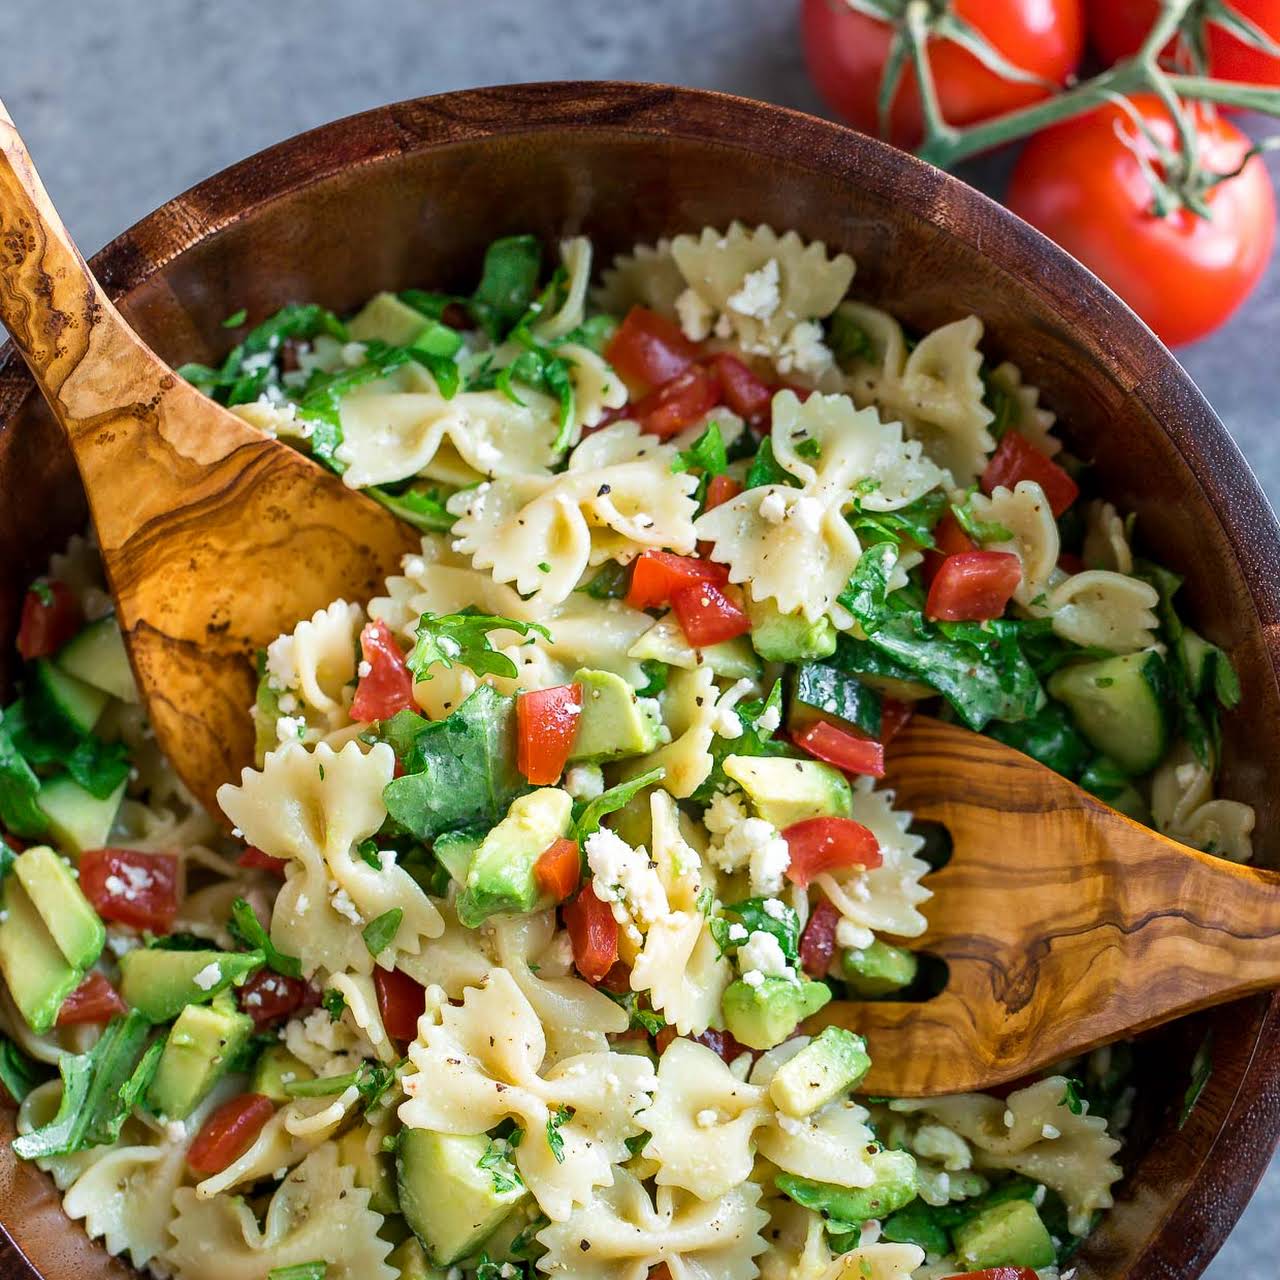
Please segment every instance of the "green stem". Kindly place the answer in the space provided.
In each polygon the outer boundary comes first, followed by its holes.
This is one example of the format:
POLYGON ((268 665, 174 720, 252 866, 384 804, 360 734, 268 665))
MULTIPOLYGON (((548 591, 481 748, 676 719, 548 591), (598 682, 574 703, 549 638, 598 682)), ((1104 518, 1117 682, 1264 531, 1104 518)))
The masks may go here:
POLYGON ((1280 117, 1280 89, 1262 85, 1251 85, 1199 76, 1169 75, 1167 78, 1171 87, 1181 98, 1198 100, 1233 106, 1280 117))

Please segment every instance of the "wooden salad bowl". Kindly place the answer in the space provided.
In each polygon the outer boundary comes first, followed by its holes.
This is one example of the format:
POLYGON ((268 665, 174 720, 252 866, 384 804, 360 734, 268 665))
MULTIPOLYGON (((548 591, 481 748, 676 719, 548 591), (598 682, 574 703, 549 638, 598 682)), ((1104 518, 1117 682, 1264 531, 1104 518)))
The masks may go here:
MULTIPOLYGON (((1225 721, 1223 792, 1257 806, 1257 862, 1280 868, 1280 800, 1267 766, 1280 758, 1280 527, 1225 429, 1167 350, 1105 286, 1048 240, 969 186, 873 139, 783 108, 689 89, 620 84, 543 84, 467 91, 393 105, 320 128, 251 158, 172 200, 104 249, 90 264, 131 325, 169 362, 217 361, 233 341, 220 322, 243 306, 255 321, 290 300, 314 300, 343 312, 379 289, 464 287, 490 238, 517 231, 591 235, 602 261, 638 242, 730 221, 766 222, 851 253, 859 263, 853 291, 922 329, 974 312, 986 323, 985 351, 1015 361, 1053 409, 1075 451, 1094 461, 1098 489, 1137 514, 1141 542, 1162 562, 1187 576, 1182 603, 1197 627, 1233 655, 1244 689, 1243 705, 1225 721)), ((1280 1135, 1280 995, 1252 997, 1150 1034, 1138 1042, 1135 1111, 1119 1203, 1073 1261, 1082 1280, 1190 1280, 1200 1274, 1241 1213, 1280 1135), (1211 1031, 1213 1071, 1195 1107, 1179 1126, 1192 1056, 1211 1031)), ((71 456, 15 352, 0 351, 0 685, 12 680, 20 592, 87 515, 71 456)), ((6 1142, 0 1152, 0 1222, 13 1243, 0 1249, 0 1276, 26 1276, 20 1254, 47 1280, 101 1280, 131 1273, 66 1219, 49 1178, 12 1158, 6 1142)), ((3 1110, 0 1137, 12 1135, 12 1111, 3 1110)))

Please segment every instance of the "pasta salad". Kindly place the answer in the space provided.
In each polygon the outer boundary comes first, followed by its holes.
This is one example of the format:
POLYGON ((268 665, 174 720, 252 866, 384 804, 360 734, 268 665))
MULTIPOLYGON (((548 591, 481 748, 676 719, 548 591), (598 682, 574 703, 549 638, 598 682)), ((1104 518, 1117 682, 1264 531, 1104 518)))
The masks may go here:
POLYGON ((1053 417, 1013 365, 988 362, 976 316, 918 334, 850 294, 855 262, 796 235, 736 224, 635 248, 593 280, 590 241, 566 239, 551 270, 533 236, 492 243, 473 294, 379 293, 350 319, 299 302, 248 328, 220 367, 186 366, 184 375, 253 424, 308 452, 421 530, 421 547, 368 603, 334 600, 259 654, 255 764, 217 794, 230 834, 192 800, 154 745, 90 539, 75 538, 23 601, 21 693, 0 719, 0 1080, 18 1108, 15 1153, 51 1174, 70 1217, 136 1267, 179 1280, 753 1280, 923 1280, 985 1271, 1054 1280, 1111 1202, 1131 1095, 1126 1046, 1105 1048, 1001 1094, 896 1100, 858 1091, 877 1046, 821 1020, 830 1000, 927 999, 938 978, 908 944, 925 932, 935 849, 884 785, 885 748, 919 705, 1024 750, 1125 812, 1203 850, 1248 859, 1252 809, 1214 794, 1219 715, 1240 698, 1229 658, 1180 619, 1175 575, 1134 552, 1132 520, 1081 492, 1089 469, 1055 438, 1053 417))

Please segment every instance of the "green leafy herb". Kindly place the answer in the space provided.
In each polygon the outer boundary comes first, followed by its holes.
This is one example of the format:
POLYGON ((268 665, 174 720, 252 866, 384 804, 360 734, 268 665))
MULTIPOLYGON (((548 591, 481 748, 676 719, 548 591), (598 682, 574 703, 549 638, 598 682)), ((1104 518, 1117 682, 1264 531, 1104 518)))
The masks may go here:
POLYGON ((541 248, 536 237, 526 234, 506 237, 493 241, 486 250, 481 279, 470 302, 470 310, 492 340, 498 343, 525 314, 536 297, 541 261, 541 248))
POLYGON ((381 487, 371 486, 364 491, 374 498, 400 519, 422 531, 450 532, 456 518, 449 514, 445 505, 448 495, 438 489, 420 490, 411 487, 398 494, 381 487))
POLYGON ((417 680, 430 680, 429 669, 438 664, 451 669, 456 663, 469 668, 477 675, 496 675, 508 678, 515 678, 518 670, 510 657, 492 648, 487 632, 494 630, 512 630, 524 637, 535 631, 550 641, 550 632, 541 625, 497 616, 474 614, 435 615, 428 612, 420 616, 415 633, 415 643, 406 660, 409 669, 417 680))
POLYGON ((539 1214, 513 1238, 508 1248, 508 1252, 512 1257, 525 1260, 532 1260, 542 1256, 546 1250, 537 1239, 537 1234, 551 1222, 545 1215, 539 1214))
POLYGON ((17 748, 7 728, 13 709, 9 708, 4 714, 4 723, 0 725, 0 824, 16 836, 30 838, 42 836, 47 829, 47 820, 36 799, 40 789, 39 779, 17 748))
POLYGON ((300 959, 281 953, 275 946, 268 932, 258 919, 247 899, 237 898, 232 905, 228 931, 248 949, 261 951, 265 957, 267 966, 283 976, 299 979, 303 973, 300 959))
POLYGON ((162 1038, 148 1045, 152 1027, 146 1017, 136 1009, 112 1021, 92 1049, 80 1055, 65 1054, 58 1064, 64 1087, 55 1117, 46 1125, 14 1140, 11 1147, 20 1158, 28 1160, 74 1153, 93 1146, 106 1145, 117 1140, 125 1120, 147 1090, 164 1047, 162 1038))
POLYGON ((91 733, 79 734, 68 728, 52 704, 46 688, 41 682, 32 682, 26 698, 15 703, 4 712, 4 724, 17 750, 33 768, 57 769, 64 768, 76 782, 97 799, 106 799, 128 777, 130 765, 126 747, 122 742, 107 743, 91 733))
POLYGON ((600 313, 586 319, 583 323, 559 339, 558 345, 575 344, 584 346, 598 354, 603 354, 617 329, 618 323, 614 317, 605 313, 600 313))
POLYGON ((478 1167, 489 1171, 494 1192, 499 1195, 509 1192, 523 1185, 523 1181, 518 1171, 508 1158, 510 1149, 508 1142, 492 1139, 478 1162, 478 1167))
POLYGON ((1077 729, 1070 715, 1061 704, 1049 700, 1035 715, 1014 723, 994 721, 987 726, 986 732, 992 737, 1031 756, 1056 772, 1073 780, 1078 778, 1089 762, 1091 749, 1077 729))
POLYGON ((404 913, 402 908, 396 907, 378 916, 362 929, 362 935, 369 953, 375 957, 379 956, 391 943, 400 927, 404 913))
POLYGON ((820 442, 812 438, 804 438, 795 447, 796 456, 812 461, 820 460, 822 454, 822 448, 820 442))
POLYGON ((636 691, 638 697, 655 697, 666 689, 668 681, 670 669, 669 665, 657 659, 642 659, 641 668, 646 678, 645 684, 636 691))
POLYGON ((981 373, 984 388, 983 402, 995 417, 988 425, 988 430, 998 442, 1019 422, 1021 414, 1020 406, 1014 395, 995 375, 984 367, 981 373))
POLYGON ((453 304, 466 305, 467 300, 455 297, 451 295, 411 288, 403 290, 397 295, 399 300, 416 310, 426 318, 433 320, 441 320, 446 310, 453 304))
POLYGON ((661 781, 665 776, 665 768, 658 767, 608 789, 586 803, 575 816, 575 835, 581 842, 600 829, 601 820, 608 814, 622 808, 640 791, 661 781))
POLYGON ((383 870, 381 853, 375 841, 371 838, 363 841, 357 846, 357 854, 363 862, 378 871, 383 870))
POLYGON ((1212 1074, 1213 1067, 1212 1060, 1213 1038, 1211 1030, 1205 1036, 1197 1050, 1191 1066, 1190 1081, 1184 1095, 1180 1111, 1178 1126, 1179 1130, 1185 1126, 1212 1074))
POLYGON ((328 1264, 322 1260, 302 1263, 292 1264, 271 1269, 268 1273, 267 1280, 325 1280, 328 1264))
POLYGON ((17 852, 7 840, 0 833, 0 882, 9 873, 17 856, 17 852))
POLYGON ((631 566, 622 564, 616 561, 607 561, 601 569, 587 582, 574 589, 595 599, 615 599, 625 597, 629 588, 631 577, 631 566))
POLYGON ((839 595, 838 602, 846 608, 857 618, 867 635, 872 635, 887 619, 887 601, 890 577, 898 559, 897 545, 890 540, 866 549, 861 555, 846 587, 839 595))
POLYGON ((547 1119, 546 1126, 546 1135, 547 1143, 557 1163, 563 1163, 565 1158, 563 1137, 559 1130, 574 1115, 573 1108, 566 1106, 562 1106, 547 1119))
POLYGON ((629 1029, 640 1029, 651 1035, 657 1035, 667 1024, 662 1015, 649 1008, 641 1006, 639 994, 632 992, 616 992, 600 986, 600 990, 628 1013, 629 1029))
POLYGON ((774 454, 771 437, 766 436, 761 442, 744 482, 744 488, 749 489, 769 485, 786 485, 800 488, 800 481, 777 462, 774 454))
POLYGON ((37 579, 29 589, 36 597, 40 604, 47 608, 52 606, 55 602, 55 595, 49 582, 43 579, 37 579))
POLYGON ((734 922, 739 923, 748 935, 757 932, 769 933, 776 939, 788 964, 797 964, 799 952, 800 922, 797 912, 780 900, 755 897, 722 908, 724 915, 711 921, 711 931, 722 954, 731 947, 735 948, 747 939, 730 940, 730 931, 734 922))
POLYGON ((332 1022, 340 1021, 347 1006, 344 994, 336 988, 327 988, 323 993, 321 1000, 322 1005, 328 1013, 332 1022))
POLYGON ((240 327, 246 323, 248 314, 246 308, 241 308, 222 320, 222 327, 228 329, 232 329, 240 327))
POLYGON ((741 727, 740 735, 732 738, 714 735, 709 749, 713 762, 712 770, 690 798, 706 806, 717 791, 733 788, 736 784, 732 783, 724 772, 723 763, 728 755, 771 756, 794 756, 798 753, 787 743, 773 737, 775 730, 763 727, 761 723, 781 723, 783 695, 782 680, 777 680, 765 699, 754 699, 736 704, 733 709, 741 727))
POLYGON ((858 360, 874 360, 874 348, 870 337, 843 308, 838 308, 829 321, 828 341, 839 365, 844 369, 858 360))
POLYGON ((1086 1112, 1086 1104, 1079 1091, 1083 1088, 1081 1080, 1070 1077, 1066 1077, 1064 1092, 1059 1104, 1066 1106, 1072 1115, 1080 1116, 1086 1112))
POLYGON ((915 1244, 930 1254, 945 1255, 952 1251, 949 1233, 938 1219, 935 1209, 921 1200, 916 1200, 888 1216, 882 1223, 881 1238, 892 1243, 915 1244))
POLYGON ((44 1076, 38 1064, 30 1058, 8 1037, 0 1035, 0 1082, 15 1104, 20 1104, 31 1090, 44 1080, 44 1076))
POLYGON ((961 504, 950 504, 950 509, 961 529, 975 542, 981 545, 996 542, 1007 542, 1013 540, 1014 534, 1008 527, 996 522, 980 520, 972 508, 972 493, 968 493, 961 504))
POLYGON ((932 490, 906 506, 890 512, 867 511, 861 501, 856 502, 853 510, 848 517, 849 522, 864 548, 882 542, 900 543, 908 541, 923 548, 931 548, 934 544, 932 531, 948 507, 947 495, 942 490, 932 490))
POLYGON ((722 474, 728 466, 725 444, 718 424, 713 421, 688 450, 680 451, 670 465, 670 470, 675 474, 697 469, 709 477, 722 474))
POLYGON ((624 1144, 631 1155, 636 1156, 642 1153, 645 1148, 651 1140, 652 1134, 647 1132, 643 1132, 632 1136, 624 1140, 624 1144))
POLYGON ((283 1086, 287 1096, 314 1098, 341 1094, 354 1085, 357 1090, 366 1109, 373 1107, 396 1081, 396 1071, 390 1067, 379 1063, 366 1061, 351 1072, 336 1076, 291 1081, 283 1086))

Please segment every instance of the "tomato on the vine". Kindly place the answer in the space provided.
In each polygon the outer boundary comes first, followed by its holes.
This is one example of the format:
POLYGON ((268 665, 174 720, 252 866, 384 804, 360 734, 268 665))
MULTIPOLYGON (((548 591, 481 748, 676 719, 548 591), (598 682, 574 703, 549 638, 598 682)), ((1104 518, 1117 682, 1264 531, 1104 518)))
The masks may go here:
MULTIPOLYGON (((1036 80, 1008 79, 985 67, 974 55, 950 39, 930 37, 928 51, 942 115, 949 125, 963 126, 985 120, 1047 97, 1051 86, 1064 86, 1075 70, 1082 52, 1084 29, 1081 0, 952 0, 950 10, 1008 62, 1036 80)), ((856 11, 843 0, 803 0, 802 31, 809 72, 820 94, 835 112, 865 133, 880 133, 877 103, 881 77, 894 35, 889 23, 856 11)), ((889 141, 908 148, 920 142, 922 127, 920 102, 914 69, 905 66, 890 115, 889 141)))
MULTIPOLYGON (((1009 208, 1055 240, 1110 285, 1169 346, 1200 338, 1222 324, 1254 287, 1269 261, 1275 230, 1275 199, 1266 169, 1259 157, 1250 158, 1240 173, 1203 192, 1211 219, 1180 206, 1162 218, 1153 211, 1153 191, 1138 159, 1139 152, 1161 173, 1161 161, 1122 107, 1109 104, 1034 135, 1019 157, 1005 201, 1009 208)), ((1197 133, 1200 162, 1209 173, 1231 173, 1243 163, 1251 141, 1231 123, 1203 108, 1186 106, 1197 133)), ((1177 151, 1176 129, 1167 108, 1153 95, 1136 95, 1130 101, 1134 110, 1166 148, 1177 151)))

